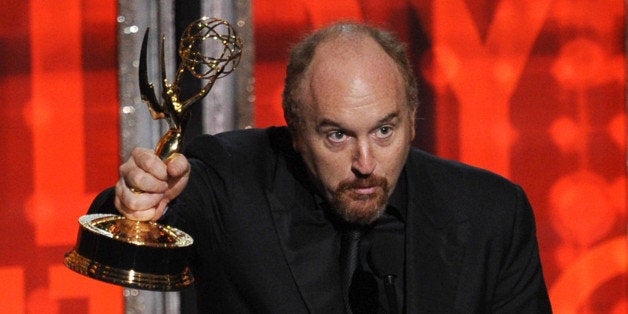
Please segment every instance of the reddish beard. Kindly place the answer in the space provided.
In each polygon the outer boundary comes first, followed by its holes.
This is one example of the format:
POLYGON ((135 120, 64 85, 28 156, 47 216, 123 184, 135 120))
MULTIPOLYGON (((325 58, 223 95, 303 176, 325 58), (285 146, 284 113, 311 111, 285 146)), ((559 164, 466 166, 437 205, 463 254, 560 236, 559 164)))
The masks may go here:
POLYGON ((376 176, 372 176, 367 178, 361 178, 353 180, 342 181, 337 188, 331 201, 331 205, 342 218, 348 222, 360 224, 369 224, 378 218, 383 212, 387 203, 389 189, 387 180, 383 177, 376 176), (375 188, 374 192, 370 194, 360 194, 355 191, 361 188, 375 188))

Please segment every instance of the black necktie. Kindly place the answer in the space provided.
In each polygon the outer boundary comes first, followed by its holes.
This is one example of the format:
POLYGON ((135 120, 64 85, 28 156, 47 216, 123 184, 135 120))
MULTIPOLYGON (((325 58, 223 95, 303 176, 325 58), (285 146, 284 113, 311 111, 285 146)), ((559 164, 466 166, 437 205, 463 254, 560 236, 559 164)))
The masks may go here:
POLYGON ((354 228, 345 230, 342 234, 341 243, 341 254, 340 259, 341 263, 342 279, 343 296, 347 313, 352 313, 349 301, 349 290, 353 276, 358 264, 359 258, 359 248, 361 233, 360 229, 354 228))

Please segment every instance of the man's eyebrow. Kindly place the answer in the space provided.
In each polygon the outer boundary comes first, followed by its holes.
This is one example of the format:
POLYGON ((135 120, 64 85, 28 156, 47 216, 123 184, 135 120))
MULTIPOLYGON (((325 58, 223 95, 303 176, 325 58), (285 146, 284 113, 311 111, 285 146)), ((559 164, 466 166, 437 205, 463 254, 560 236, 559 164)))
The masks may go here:
POLYGON ((387 115, 383 118, 378 121, 379 124, 384 124, 399 117, 399 111, 395 111, 387 115))
POLYGON ((338 128, 342 129, 342 126, 338 123, 332 120, 328 119, 323 119, 323 120, 319 122, 316 126, 317 131, 321 131, 322 128, 329 127, 338 128))
MULTIPOLYGON (((335 121, 326 118, 326 119, 321 120, 316 126, 317 131, 321 131, 322 128, 329 127, 341 129, 343 129, 342 125, 339 123, 335 121)), ((399 117, 399 111, 395 111, 395 112, 390 113, 378 121, 378 125, 386 124, 399 117)))

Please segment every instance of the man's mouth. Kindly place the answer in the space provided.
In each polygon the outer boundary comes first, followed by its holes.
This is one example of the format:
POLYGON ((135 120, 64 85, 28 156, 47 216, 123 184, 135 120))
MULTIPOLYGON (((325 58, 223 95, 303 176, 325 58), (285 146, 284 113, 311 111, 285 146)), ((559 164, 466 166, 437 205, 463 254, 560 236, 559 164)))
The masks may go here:
POLYGON ((377 193, 379 189, 383 189, 386 185, 386 180, 382 177, 371 177, 371 178, 352 181, 341 182, 337 191, 337 192, 342 193, 342 191, 353 193, 359 196, 367 196, 372 195, 377 193))
POLYGON ((340 183, 331 200, 331 204, 344 220, 352 223, 367 224, 373 221, 379 217, 384 209, 387 201, 388 191, 388 185, 385 177, 372 176, 371 177, 344 181, 340 183))
POLYGON ((351 190, 355 191, 353 192, 360 195, 367 195, 375 193, 377 187, 373 186, 370 186, 366 187, 356 187, 351 190))

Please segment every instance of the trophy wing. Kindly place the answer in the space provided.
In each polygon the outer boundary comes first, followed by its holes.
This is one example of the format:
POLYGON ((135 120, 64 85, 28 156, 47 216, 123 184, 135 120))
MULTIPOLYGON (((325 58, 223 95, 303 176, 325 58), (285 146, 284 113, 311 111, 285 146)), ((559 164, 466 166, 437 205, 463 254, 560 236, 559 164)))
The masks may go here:
POLYGON ((147 64, 147 45, 149 33, 149 29, 148 27, 145 33, 142 44, 141 49, 139 64, 139 83, 141 98, 144 102, 146 102, 150 109, 154 119, 162 118, 164 114, 162 106, 160 105, 155 93, 153 84, 148 81, 147 64))

